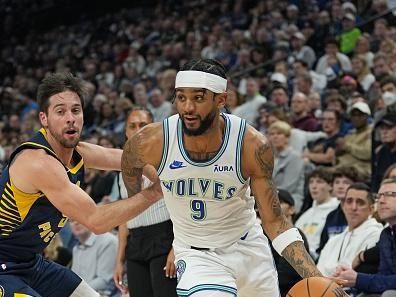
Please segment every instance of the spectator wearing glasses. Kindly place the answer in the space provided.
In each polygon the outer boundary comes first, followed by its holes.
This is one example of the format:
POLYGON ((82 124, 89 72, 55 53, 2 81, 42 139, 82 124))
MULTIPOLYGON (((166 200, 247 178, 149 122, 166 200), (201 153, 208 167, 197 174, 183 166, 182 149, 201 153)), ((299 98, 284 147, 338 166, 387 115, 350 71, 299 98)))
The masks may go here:
POLYGON ((370 296, 390 297, 396 295, 396 179, 384 179, 376 196, 378 205, 378 213, 381 219, 390 224, 381 233, 379 243, 380 262, 378 272, 374 274, 358 273, 350 267, 345 265, 338 266, 334 276, 339 277, 347 281, 345 286, 352 287, 364 292, 361 296, 370 296))
POLYGON ((322 251, 318 261, 318 269, 326 276, 330 276, 334 273, 338 264, 351 265, 354 258, 359 252, 374 246, 378 240, 381 232, 383 228, 382 224, 378 223, 375 219, 370 217, 374 210, 374 198, 370 191, 369 187, 363 183, 353 183, 348 189, 346 193, 345 198, 341 200, 341 206, 346 218, 348 224, 346 229, 341 233, 334 236, 327 242, 322 251))

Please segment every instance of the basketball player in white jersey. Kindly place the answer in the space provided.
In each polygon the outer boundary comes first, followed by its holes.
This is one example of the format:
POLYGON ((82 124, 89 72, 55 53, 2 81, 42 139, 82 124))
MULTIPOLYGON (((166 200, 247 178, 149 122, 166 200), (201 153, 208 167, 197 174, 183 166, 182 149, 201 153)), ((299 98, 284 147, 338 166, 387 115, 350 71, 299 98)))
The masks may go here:
POLYGON ((214 60, 193 60, 185 64, 177 74, 175 86, 175 102, 178 114, 158 123, 148 125, 126 143, 122 159, 122 170, 129 196, 139 192, 141 187, 142 168, 149 163, 156 168, 160 178, 165 201, 173 224, 175 238, 173 243, 177 266, 178 281, 177 292, 179 296, 204 297, 274 297, 279 296, 277 275, 268 241, 257 221, 254 209, 254 200, 250 194, 251 189, 259 208, 263 226, 274 247, 297 271, 303 278, 321 275, 305 248, 300 234, 286 219, 282 213, 275 186, 272 179, 273 157, 269 143, 265 137, 238 117, 219 112, 226 102, 226 88, 227 82, 224 67, 214 60))

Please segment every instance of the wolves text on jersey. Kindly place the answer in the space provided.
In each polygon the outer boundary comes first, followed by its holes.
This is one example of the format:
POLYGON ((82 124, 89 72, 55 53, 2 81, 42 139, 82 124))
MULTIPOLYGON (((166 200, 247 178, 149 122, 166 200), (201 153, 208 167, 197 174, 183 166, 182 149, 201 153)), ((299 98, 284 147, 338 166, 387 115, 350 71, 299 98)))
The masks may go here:
POLYGON ((167 192, 171 192, 172 194, 181 198, 185 197, 194 198, 210 199, 221 200, 227 200, 231 198, 234 194, 237 188, 234 186, 226 187, 224 183, 219 181, 203 178, 190 178, 186 179, 180 178, 182 179, 170 180, 162 180, 162 183, 165 188, 167 192))

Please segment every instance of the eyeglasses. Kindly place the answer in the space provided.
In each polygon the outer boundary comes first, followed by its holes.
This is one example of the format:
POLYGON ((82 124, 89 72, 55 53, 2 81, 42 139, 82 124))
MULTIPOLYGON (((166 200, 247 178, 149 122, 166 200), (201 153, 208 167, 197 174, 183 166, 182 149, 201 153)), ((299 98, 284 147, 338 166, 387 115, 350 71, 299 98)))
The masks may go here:
POLYGON ((396 198, 396 192, 390 191, 386 191, 388 192, 385 192, 374 194, 375 199, 378 200, 383 196, 385 198, 396 198))

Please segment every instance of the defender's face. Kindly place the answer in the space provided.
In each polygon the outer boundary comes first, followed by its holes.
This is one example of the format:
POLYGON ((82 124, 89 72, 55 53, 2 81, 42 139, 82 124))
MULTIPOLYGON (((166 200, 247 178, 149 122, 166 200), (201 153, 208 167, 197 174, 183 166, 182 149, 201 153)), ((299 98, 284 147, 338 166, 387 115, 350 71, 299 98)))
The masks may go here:
POLYGON ((212 126, 213 122, 218 114, 219 108, 224 107, 226 99, 226 94, 215 94, 207 89, 184 88, 180 88, 176 90, 176 107, 183 124, 183 130, 186 135, 195 136, 202 135, 212 126))
POLYGON ((80 99, 77 94, 71 91, 65 91, 54 95, 49 98, 49 105, 47 113, 43 112, 39 114, 42 126, 47 129, 48 133, 65 148, 75 148, 79 141, 83 124, 83 111, 80 99))

